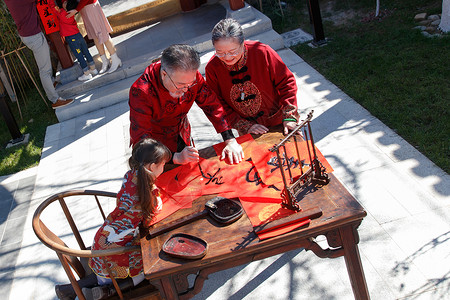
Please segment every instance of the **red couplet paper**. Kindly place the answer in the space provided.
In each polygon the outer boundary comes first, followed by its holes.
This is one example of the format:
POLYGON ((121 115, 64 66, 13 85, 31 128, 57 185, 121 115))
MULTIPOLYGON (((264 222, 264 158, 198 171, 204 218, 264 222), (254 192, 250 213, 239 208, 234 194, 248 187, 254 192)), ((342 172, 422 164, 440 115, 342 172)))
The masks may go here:
POLYGON ((200 176, 200 172, 195 170, 199 169, 198 168, 196 162, 194 165, 193 163, 178 167, 162 174, 157 178, 156 185, 175 201, 177 202, 180 207, 190 207, 193 201, 202 195, 201 186, 195 184, 195 178, 198 178, 200 176))
POLYGON ((263 184, 251 160, 246 160, 234 165, 230 165, 223 161, 217 159, 213 160, 209 159, 201 162, 202 170, 203 184, 202 194, 216 194, 220 193, 222 196, 230 198, 242 196, 271 198, 281 201, 281 190, 273 186, 268 186, 263 184), (216 185, 219 183, 224 183, 219 186, 216 185))
MULTIPOLYGON (((281 193, 284 187, 276 153, 269 150, 272 146, 267 144, 256 144, 250 134, 237 138, 242 147, 247 158, 240 163, 231 165, 217 157, 206 159, 200 158, 199 162, 182 165, 159 176, 157 180, 157 185, 164 193, 170 206, 165 216, 183 207, 190 207, 195 199, 203 195, 219 194, 227 198, 239 197, 248 216, 254 227, 296 213, 281 206, 281 193)), ((310 162, 306 142, 302 141, 296 144, 292 142, 286 143, 286 152, 282 148, 281 155, 286 177, 290 178, 287 167, 289 163, 293 179, 300 176, 302 171, 301 167, 303 164, 303 173, 308 169, 310 162), (297 151, 301 155, 299 162, 297 151)), ((259 234, 260 240, 285 233, 307 224, 310 220, 306 220, 259 234)), ((333 170, 317 148, 316 155, 329 173, 333 170)), ((221 143, 213 146, 219 157, 225 144, 221 143)), ((160 215, 157 220, 163 219, 164 215, 160 215)))
MULTIPOLYGON (((297 212, 282 207, 280 199, 245 197, 239 197, 242 205, 250 221, 254 227, 288 216, 297 212)), ((263 233, 259 233, 258 236, 261 240, 280 235, 291 231, 309 223, 311 219, 307 219, 281 227, 263 233)))
MULTIPOLYGON (((160 196, 163 203, 163 208, 161 212, 154 217, 154 218, 149 225, 150 226, 158 222, 172 214, 181 208, 190 207, 190 205, 188 206, 179 201, 177 201, 166 193, 164 190, 160 189, 160 196)), ((192 205, 192 200, 191 203, 192 205)))
POLYGON ((50 8, 49 10, 49 5, 54 5, 53 0, 51 1, 37 1, 37 8, 40 18, 45 29, 45 33, 48 34, 59 31, 60 30, 59 25, 59 21, 56 16, 52 14, 50 8))

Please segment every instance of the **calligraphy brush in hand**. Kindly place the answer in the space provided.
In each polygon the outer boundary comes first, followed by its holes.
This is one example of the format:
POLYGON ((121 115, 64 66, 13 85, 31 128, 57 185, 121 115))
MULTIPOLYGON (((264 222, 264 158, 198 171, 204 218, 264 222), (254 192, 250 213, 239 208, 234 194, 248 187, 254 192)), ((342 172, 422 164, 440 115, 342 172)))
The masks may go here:
MULTIPOLYGON (((200 159, 197 164, 198 164, 199 169, 202 175, 202 177, 206 177, 205 176, 203 172, 202 168, 200 164, 200 159)), ((190 143, 192 147, 196 148, 195 145, 194 141, 191 135, 190 139, 190 143)), ((200 179, 203 180, 203 178, 200 179)))

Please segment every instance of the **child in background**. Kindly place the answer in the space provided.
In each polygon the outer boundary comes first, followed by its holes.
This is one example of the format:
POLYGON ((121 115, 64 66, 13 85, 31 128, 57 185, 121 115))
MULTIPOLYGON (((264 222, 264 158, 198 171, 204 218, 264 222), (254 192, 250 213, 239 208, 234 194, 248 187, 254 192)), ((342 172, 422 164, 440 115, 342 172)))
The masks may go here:
POLYGON ((68 12, 68 16, 69 18, 73 16, 78 12, 81 14, 87 34, 88 38, 94 40, 94 41, 102 62, 102 66, 99 72, 101 74, 108 70, 108 73, 112 73, 122 66, 122 61, 118 56, 113 42, 110 36, 110 34, 113 30, 106 17, 98 0, 80 0, 74 9, 69 5, 68 12), (106 55, 105 46, 110 55, 111 63, 106 55))
MULTIPOLYGON (((159 194, 159 190, 154 184, 157 177, 163 172, 165 163, 170 161, 172 154, 166 146, 155 140, 148 138, 140 141, 133 148, 129 163, 131 170, 126 173, 122 187, 117 196, 116 208, 107 218, 95 235, 92 250, 101 250, 134 245, 139 245, 139 226, 149 227, 151 220, 162 210, 162 202, 159 194)), ((103 261, 106 260, 111 271, 118 280, 119 286, 123 289, 138 285, 144 278, 141 253, 136 251, 113 256, 90 258, 89 265, 96 275, 99 286, 91 288, 83 288, 83 293, 87 299, 103 299, 116 293, 103 261)))
POLYGON ((84 74, 77 79, 80 81, 85 81, 91 79, 93 75, 97 75, 98 71, 96 70, 95 65, 93 58, 89 52, 87 45, 77 26, 77 23, 74 17, 66 18, 67 14, 66 7, 67 1, 62 2, 62 0, 56 0, 56 4, 54 8, 50 6, 51 10, 59 20, 60 24, 60 33, 62 37, 64 37, 72 52, 75 56, 80 64, 83 70, 84 74))

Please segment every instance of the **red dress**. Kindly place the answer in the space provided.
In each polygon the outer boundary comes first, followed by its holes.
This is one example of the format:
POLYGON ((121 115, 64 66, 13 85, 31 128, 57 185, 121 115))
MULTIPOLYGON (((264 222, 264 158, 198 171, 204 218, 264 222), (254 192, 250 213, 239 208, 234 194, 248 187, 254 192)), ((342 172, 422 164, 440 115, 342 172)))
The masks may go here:
POLYGON ((197 84, 186 91, 182 97, 177 98, 173 98, 161 82, 160 73, 161 65, 159 61, 150 65, 135 83, 131 86, 129 95, 130 117, 130 143, 133 145, 143 138, 150 137, 155 139, 166 145, 172 152, 176 152, 179 133, 187 145, 190 145, 190 126, 187 115, 194 102, 202 109, 218 133, 222 133, 230 128, 225 118, 225 112, 221 104, 214 93, 208 88, 203 77, 198 71, 196 76, 197 84))
POLYGON ((242 134, 246 134, 249 128, 256 123, 269 127, 281 124, 284 118, 293 118, 298 120, 299 116, 297 109, 297 86, 294 76, 274 50, 267 45, 253 41, 245 41, 244 54, 242 59, 233 66, 228 66, 215 56, 209 61, 206 67, 206 80, 208 85, 217 95, 224 107, 228 117, 228 123, 242 134))
MULTIPOLYGON (((137 192, 137 182, 136 171, 130 171, 126 172, 122 187, 117 196, 116 208, 109 214, 104 223, 95 234, 92 250, 101 250, 118 248, 126 246, 139 245, 139 226, 142 222, 144 226, 150 225, 151 219, 144 218, 137 192)), ((138 275, 143 269, 141 251, 135 251, 118 255, 102 257, 94 257, 89 259, 89 266, 99 277, 110 278, 104 264, 104 260, 108 262, 109 267, 113 273, 115 278, 125 278, 129 276, 133 277, 138 275)), ((160 212, 162 208, 162 202, 157 193, 158 206, 156 213, 160 212)), ((154 193, 160 192, 155 186, 154 193)))

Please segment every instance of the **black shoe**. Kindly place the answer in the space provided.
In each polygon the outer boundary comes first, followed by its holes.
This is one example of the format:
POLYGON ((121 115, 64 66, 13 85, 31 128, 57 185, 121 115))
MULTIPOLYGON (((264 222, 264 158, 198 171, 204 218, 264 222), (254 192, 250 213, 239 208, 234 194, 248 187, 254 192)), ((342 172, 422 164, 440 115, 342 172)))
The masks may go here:
MULTIPOLYGON (((62 285, 57 285, 55 286, 55 290, 57 297, 61 300, 73 300, 76 298, 76 294, 71 284, 66 284, 62 285)), ((97 278, 95 274, 91 274, 77 281, 80 287, 80 288, 89 287, 91 287, 97 284, 97 278)))
POLYGON ((66 284, 62 285, 57 285, 55 286, 55 290, 57 297, 61 300, 74 300, 76 296, 76 294, 71 284, 66 284))
POLYGON ((117 294, 116 290, 112 284, 108 284, 110 285, 95 286, 97 287, 89 288, 83 288, 82 290, 84 297, 85 295, 86 300, 99 300, 106 299, 112 296, 117 294))

